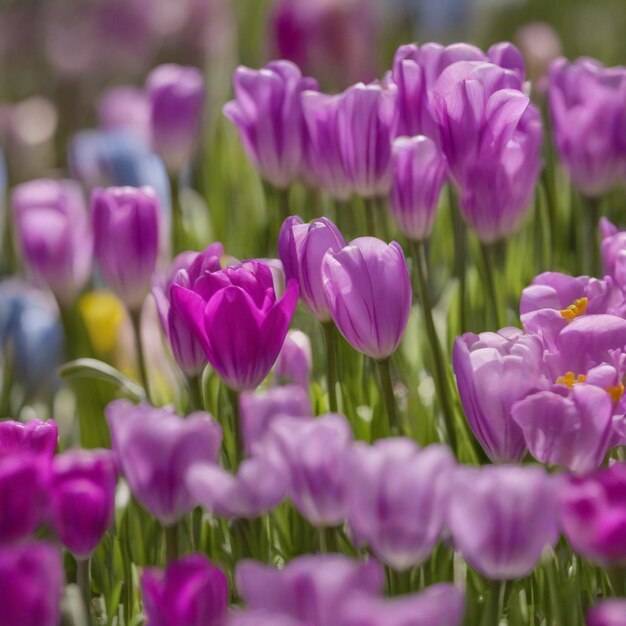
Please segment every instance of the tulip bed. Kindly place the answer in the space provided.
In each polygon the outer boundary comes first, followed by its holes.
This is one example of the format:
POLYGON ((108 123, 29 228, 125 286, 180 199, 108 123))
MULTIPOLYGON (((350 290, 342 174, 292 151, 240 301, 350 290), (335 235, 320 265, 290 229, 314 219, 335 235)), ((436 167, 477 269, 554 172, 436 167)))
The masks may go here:
MULTIPOLYGON (((289 59, 233 69, 231 99, 218 108, 211 72, 172 63, 152 68, 142 87, 113 87, 98 97, 99 127, 67 136, 67 169, 20 181, 9 168, 10 193, 0 250, 0 626, 498 626, 626 626, 626 229, 626 68, 588 59, 547 58, 541 72, 509 41, 483 49, 467 43, 401 45, 380 81, 353 84, 323 61, 318 77, 304 76, 313 39, 286 46, 291 3, 278 1, 273 25, 289 59)), ((319 32, 342 23, 333 13, 320 15, 319 32)))

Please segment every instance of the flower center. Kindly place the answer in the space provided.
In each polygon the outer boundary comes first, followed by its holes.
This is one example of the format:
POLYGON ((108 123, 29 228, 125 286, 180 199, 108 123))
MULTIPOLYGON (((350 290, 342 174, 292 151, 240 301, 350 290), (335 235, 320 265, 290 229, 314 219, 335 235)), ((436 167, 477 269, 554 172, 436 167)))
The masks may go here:
POLYGON ((580 373, 577 377, 572 371, 568 371, 565 375, 559 376, 556 380, 556 384, 562 384, 566 386, 571 389, 576 383, 580 383, 585 382, 586 376, 580 373))
POLYGON ((567 320, 571 321, 577 317, 586 313, 588 302, 588 298, 586 297, 575 300, 573 304, 569 305, 567 308, 560 311, 561 316, 567 320))
POLYGON ((624 393, 625 388, 623 384, 621 383, 617 385, 605 388, 605 390, 609 395, 614 404, 620 401, 624 393))

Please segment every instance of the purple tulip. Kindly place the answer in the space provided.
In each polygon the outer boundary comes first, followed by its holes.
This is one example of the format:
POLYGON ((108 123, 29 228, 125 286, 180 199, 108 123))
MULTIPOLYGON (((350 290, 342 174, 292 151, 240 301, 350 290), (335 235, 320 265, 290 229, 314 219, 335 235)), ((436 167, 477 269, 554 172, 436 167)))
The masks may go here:
POLYGON ((432 109, 439 133, 442 150, 448 160, 449 172, 460 193, 460 207, 466 220, 482 242, 489 243, 510 235, 517 229, 527 210, 540 169, 541 127, 540 114, 523 92, 518 72, 487 63, 459 62, 451 65, 440 75, 430 94, 432 109))
POLYGON ((353 190, 349 174, 343 159, 339 128, 340 122, 338 112, 342 105, 342 99, 340 95, 331 95, 320 93, 316 91, 305 91, 302 96, 302 108, 308 136, 306 147, 306 169, 316 184, 333 198, 339 201, 346 201, 351 197, 353 190))
POLYGON ((235 611, 231 613, 226 626, 305 626, 302 622, 285 615, 272 613, 265 611, 235 611))
POLYGON ((349 424, 342 415, 329 414, 320 418, 304 420, 284 419, 275 423, 270 430, 270 440, 267 445, 272 449, 277 459, 277 463, 288 477, 288 494, 298 511, 314 525, 318 527, 339 525, 345 519, 348 501, 348 483, 349 475, 347 457, 353 443, 353 435, 349 424))
POLYGON ((159 202, 155 193, 151 188, 111 187, 95 189, 91 198, 95 244, 95 253, 105 282, 124 302, 132 310, 139 310, 150 288, 152 276, 156 266, 159 243, 159 202))
POLYGON ((389 358, 399 345, 409 317, 412 295, 411 285, 404 253, 398 243, 387 244, 373 237, 362 237, 354 240, 337 253, 326 253, 322 265, 324 288, 332 317, 340 332, 355 349, 377 360, 389 358))
POLYGON ((235 99, 224 106, 224 113, 237 127, 248 156, 259 171, 262 178, 277 188, 287 188, 298 179, 302 172, 306 135, 306 130, 302 113, 301 95, 304 90, 317 90, 317 83, 314 79, 303 77, 298 67, 289 61, 273 61, 259 71, 241 66, 236 69, 233 78, 235 99))
POLYGON ((397 571, 404 571, 422 562, 429 556, 437 542, 444 526, 449 482, 454 464, 453 456, 447 447, 434 445, 421 450, 409 439, 381 439, 372 446, 357 443, 350 459, 348 521, 352 532, 360 545, 368 544, 377 558, 397 571))
POLYGON ((111 434, 112 447, 119 467, 137 501, 165 526, 173 525, 192 508, 194 501, 185 483, 187 470, 195 463, 201 462, 216 463, 222 437, 222 428, 208 413, 196 412, 184 419, 167 409, 159 409, 143 404, 137 406, 126 400, 115 400, 108 405, 105 412, 111 434))
POLYGON ((298 281, 300 298, 307 309, 321 322, 328 322, 331 318, 324 289, 322 273, 322 261, 327 252, 338 253, 346 244, 342 234, 332 221, 324 217, 316 219, 308 224, 303 222, 299 216, 291 216, 284 221, 280 232, 278 241, 279 253, 287 279, 294 279, 298 281))
POLYGON ((532 283, 522 291, 520 302, 520 317, 526 332, 540 334, 546 345, 553 346, 560 331, 576 318, 582 315, 611 312, 623 300, 623 296, 614 287, 610 278, 597 279, 586 276, 574 277, 554 272, 545 272, 535 277, 532 283))
POLYGON ((313 412, 308 392, 298 385, 289 385, 269 389, 261 393, 247 392, 242 393, 240 399, 241 426, 245 453, 251 454, 255 446, 262 441, 270 429, 272 424, 283 417, 302 418, 313 416, 313 412))
POLYGON ((1 622, 2 626, 58 626, 60 619, 60 604, 63 587, 63 571, 60 551, 49 545, 33 541, 0 548, 0 592, 1 622))
POLYGON ((626 99, 626 67, 607 68, 594 59, 582 58, 570 63, 562 57, 551 64, 549 72, 549 101, 554 137, 560 158, 567 170, 574 185, 586 196, 595 197, 603 195, 623 179, 626 172, 626 141, 624 133, 626 126, 626 112, 624 106, 626 99))
POLYGON ((410 239, 419 240, 427 239, 431 235, 440 194, 446 171, 446 161, 435 143, 422 135, 414 137, 400 137, 393 142, 392 168, 393 172, 390 207, 392 215, 401 231, 410 239))
POLYGON ((284 342, 273 369, 274 379, 276 384, 294 384, 298 385, 308 392, 310 376, 313 367, 311 342, 308 335, 301 331, 293 329, 288 331, 284 342))
POLYGON ((35 419, 25 423, 9 420, 0 422, 0 459, 10 454, 31 453, 51 459, 56 449, 58 441, 58 427, 53 420, 42 421, 35 419))
POLYGON ((548 386, 542 375, 542 364, 543 347, 538 337, 527 335, 516 329, 506 328, 497 333, 465 334, 455 340, 453 352, 453 365, 460 397, 469 424, 475 436, 490 459, 497 463, 521 461, 527 451, 522 430, 512 418, 512 406, 533 391, 548 386))
POLYGON ((530 395, 514 404, 511 412, 513 419, 521 428, 527 445, 532 456, 542 463, 563 467, 581 475, 599 467, 609 449, 615 444, 613 426, 613 405, 610 395, 601 387, 589 384, 571 384, 571 389, 565 384, 557 385, 550 391, 542 391, 530 395))
POLYGON ((604 565, 613 564, 623 566, 626 562, 626 463, 615 463, 608 469, 600 471, 586 478, 573 477, 561 487, 561 524, 565 535, 576 552, 604 565))
POLYGON ((285 497, 287 480, 283 468, 279 467, 264 455, 256 451, 254 457, 244 460, 239 466, 235 476, 215 465, 208 463, 197 463, 190 468, 187 477, 187 486, 196 502, 215 515, 231 519, 244 518, 255 518, 275 508, 285 497))
POLYGON ((98 105, 99 126, 106 130, 114 130, 123 129, 131 132, 147 146, 150 142, 150 104, 146 92, 142 89, 129 85, 110 88, 100 98, 98 105))
POLYGON ((29 273, 36 282, 49 288, 63 306, 71 305, 91 275, 92 247, 92 238, 82 190, 76 182, 68 180, 58 181, 47 179, 40 179, 21 184, 15 188, 12 198, 13 211, 16 231, 25 265, 29 273))
POLYGON ((0 517, 0 545, 18 540, 33 534, 45 520, 47 514, 49 501, 50 459, 40 454, 33 454, 26 452, 17 452, 0 457, 0 503, 2 503, 2 513, 0 517))
POLYGON ((546 547, 554 545, 558 538, 558 509, 553 481, 543 469, 538 467, 486 466, 480 469, 466 467, 458 470, 451 486, 448 515, 448 524, 455 546, 471 566, 489 579, 510 580, 525 576, 532 571, 546 547))
POLYGON ((502 42, 491 47, 487 54, 475 46, 464 43, 458 43, 445 47, 436 43, 427 43, 420 46, 410 44, 401 46, 394 55, 391 77, 398 88, 399 135, 416 135, 423 134, 435 140, 439 137, 432 115, 428 94, 443 71, 452 64, 460 61, 481 62, 489 62, 514 71, 518 75, 520 88, 524 77, 524 62, 518 49, 508 42, 502 42))
POLYGON ((63 544, 79 559, 88 559, 113 521, 115 504, 115 493, 117 474, 113 454, 108 450, 70 450, 54 458, 51 485, 51 516, 52 524, 63 544))
POLYGON ((175 64, 164 64, 152 70, 146 79, 146 89, 149 101, 152 144, 154 151, 162 157, 169 171, 173 173, 179 172, 191 161, 200 135, 205 90, 203 74, 197 68, 180 66, 175 64))
POLYGON ((351 595, 374 595, 380 592, 383 582, 382 568, 373 561, 361 562, 336 554, 298 557, 285 565, 281 570, 252 561, 244 561, 238 564, 236 571, 237 588, 251 610, 262 610, 295 618, 299 626, 304 623, 308 626, 326 626, 340 623, 341 607, 351 595))
POLYGON ((619 288, 623 291, 626 289, 626 231, 621 231, 614 225, 605 218, 600 219, 600 229, 602 237, 601 248, 602 259, 605 271, 611 276, 619 288))
POLYGON ((306 72, 319 77, 335 88, 361 80, 371 80, 377 73, 376 47, 380 22, 375 3, 370 0, 343 1, 307 0, 279 0, 273 3, 273 9, 270 15, 270 33, 276 57, 291 60, 306 72))
POLYGON ((297 303, 298 286, 295 280, 288 281, 285 293, 280 300, 276 299, 271 270, 267 265, 256 261, 247 261, 238 265, 214 272, 206 272, 189 287, 173 283, 170 290, 172 310, 194 335, 204 350, 208 360, 227 386, 237 390, 254 389, 262 382, 269 372, 279 354, 297 303))
POLYGON ((201 375, 207 363, 207 358, 202 347, 184 322, 179 312, 171 304, 171 293, 172 285, 177 284, 187 288, 192 288, 196 281, 206 272, 218 271, 224 252, 222 244, 217 242, 210 245, 202 252, 182 252, 173 261, 166 280, 156 283, 153 288, 152 293, 155 299, 164 332, 168 340, 175 360, 187 377, 192 377, 201 375))
POLYGON ((390 600, 385 600, 372 597, 355 597, 347 601, 343 609, 340 626, 461 626, 464 610, 464 595, 463 591, 451 584, 441 583, 428 587, 419 593, 404 596, 390 600))
POLYGON ((586 622, 586 626, 623 626, 626 622, 626 599, 616 598, 603 600, 592 607, 587 611, 586 622))
POLYGON ((169 564, 165 571, 153 568, 144 570, 141 580, 141 587, 145 612, 148 626, 222 626, 226 615, 228 604, 228 583, 225 574, 204 556, 199 554, 193 554, 169 564))

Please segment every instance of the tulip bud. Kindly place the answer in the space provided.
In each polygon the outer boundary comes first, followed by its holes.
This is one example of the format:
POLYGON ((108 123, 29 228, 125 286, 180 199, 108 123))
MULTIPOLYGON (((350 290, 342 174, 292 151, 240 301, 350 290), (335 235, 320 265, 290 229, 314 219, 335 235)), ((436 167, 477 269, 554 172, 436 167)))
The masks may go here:
POLYGON ((30 453, 43 456, 45 458, 51 459, 56 449, 58 441, 58 427, 53 420, 42 421, 35 419, 25 423, 9 420, 0 422, 0 458, 15 453, 30 453))
POLYGON ((619 598, 614 598, 606 600, 602 600, 588 610, 586 617, 586 626, 621 626, 626 623, 626 600, 619 598))
POLYGON ((139 310, 150 287, 153 273, 155 269, 159 245, 159 205, 157 196, 151 188, 112 187, 105 189, 101 188, 94 190, 91 201, 95 242, 95 253, 105 282, 124 302, 131 311, 139 310))
POLYGON ((222 438, 222 428, 209 414, 201 412, 194 413, 184 419, 167 409, 158 409, 143 403, 137 406, 126 400, 116 400, 108 405, 105 412, 111 434, 112 447, 119 467, 137 501, 165 526, 173 525, 192 508, 194 501, 185 484, 188 469, 195 463, 200 462, 216 463, 222 438))
POLYGON ((52 523, 62 543, 79 559, 84 560, 89 558, 113 520, 115 491, 117 474, 112 453, 108 450, 70 450, 56 457, 53 462, 51 492, 51 513, 52 523))
POLYGON ((51 546, 43 543, 33 541, 0 548, 0 601, 2 626, 58 626, 60 618, 60 604, 63 587, 63 572, 60 552, 51 546))
POLYGON ((387 244, 373 237, 362 237, 354 240, 337 253, 328 252, 325 256, 322 265, 324 288, 332 318, 344 338, 357 350, 377 360, 387 359, 398 347, 407 323, 411 306, 412 292, 408 270, 403 251, 398 243, 387 244))
POLYGON ((225 574, 204 556, 199 554, 192 554, 170 564, 164 571, 154 568, 144 570, 141 580, 141 587, 147 623, 151 626, 222 626, 228 608, 228 583, 225 574))
POLYGON ((401 231, 410 239, 419 240, 427 239, 431 235, 440 194, 446 171, 446 161, 434 142, 423 135, 415 137, 402 137, 394 140, 392 165, 393 173, 390 210, 401 231))
POLYGON ((35 281, 49 288, 64 307, 71 305, 91 274, 92 239, 82 192, 78 184, 73 181, 59 181, 42 179, 24 183, 15 188, 12 200, 15 225, 25 264, 29 273, 35 281))
POLYGON ((309 381, 313 365, 311 343, 308 335, 299 330, 289 330, 286 336, 284 343, 273 369, 275 384, 297 384, 305 390, 309 389, 309 381))
POLYGON ((148 94, 151 119, 152 143, 154 151, 162 157, 169 171, 173 173, 180 172, 192 159, 200 135, 205 88, 202 73, 197 68, 180 66, 175 64, 166 64, 153 69, 146 81, 146 89, 148 94))
POLYGON ((150 108, 147 95, 144 90, 129 85, 116 87, 108 90, 100 98, 98 105, 99 124, 102 129, 109 130, 124 129, 134 134, 146 147, 150 142, 150 108))

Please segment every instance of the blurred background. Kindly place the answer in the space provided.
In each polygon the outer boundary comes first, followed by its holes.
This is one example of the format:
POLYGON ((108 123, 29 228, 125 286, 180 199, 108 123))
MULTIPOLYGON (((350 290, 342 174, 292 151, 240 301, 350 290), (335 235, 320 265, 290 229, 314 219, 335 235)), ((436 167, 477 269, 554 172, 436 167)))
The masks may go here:
POLYGON ((149 70, 157 64, 170 61, 205 68, 209 90, 207 114, 215 119, 229 94, 231 69, 240 63, 256 67, 275 57, 288 57, 303 66, 304 72, 317 76, 323 89, 338 90, 353 82, 381 77, 390 64, 395 48, 409 41, 438 41, 442 43, 465 40, 483 47, 505 38, 516 42, 527 55, 531 79, 541 73, 547 59, 562 53, 571 58, 589 54, 610 65, 625 62, 626 2, 619 0, 342 0, 1 0, 0 11, 0 144, 9 160, 9 178, 12 184, 66 166, 66 140, 79 129, 96 126, 98 97, 106 90, 121 83, 142 85, 149 70))

